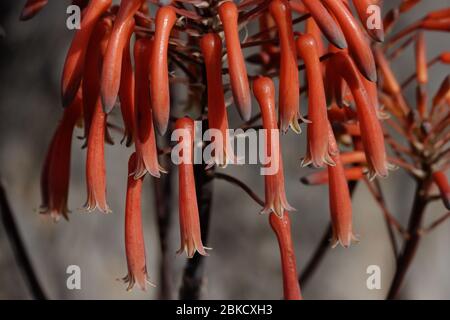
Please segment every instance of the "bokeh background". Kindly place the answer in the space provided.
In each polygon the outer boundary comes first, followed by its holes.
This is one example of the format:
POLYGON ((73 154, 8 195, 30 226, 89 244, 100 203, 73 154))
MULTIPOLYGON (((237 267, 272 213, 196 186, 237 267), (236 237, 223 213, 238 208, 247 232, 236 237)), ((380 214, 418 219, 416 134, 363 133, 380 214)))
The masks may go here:
MULTIPOLYGON (((37 213, 40 203, 39 182, 40 172, 47 148, 61 114, 59 81, 65 55, 73 35, 65 26, 68 1, 53 1, 31 22, 19 22, 18 18, 25 0, 1 0, 0 5, 0 24, 7 35, 0 39, 0 176, 7 190, 20 231, 41 283, 51 299, 156 299, 159 289, 125 291, 125 285, 116 279, 125 275, 127 271, 124 248, 124 212, 127 160, 132 150, 119 145, 120 135, 115 135, 116 145, 106 147, 108 186, 108 200, 113 214, 85 213, 81 210, 86 198, 85 181, 85 150, 81 150, 81 141, 74 139, 73 147, 69 206, 72 211, 70 222, 62 221, 55 223, 37 213), (68 265, 79 265, 82 273, 82 290, 67 290, 66 285, 68 265)), ((205 284, 201 297, 212 299, 279 299, 282 295, 282 286, 279 253, 275 237, 269 226, 267 216, 258 215, 260 207, 239 189, 222 181, 215 181, 214 197, 208 246, 213 248, 205 264, 205 284)), ((338 247, 330 251, 303 291, 306 299, 383 299, 389 286, 395 264, 382 214, 362 183, 357 189, 354 198, 354 229, 362 241, 348 249, 338 247), (377 264, 382 270, 382 290, 368 290, 366 286, 366 267, 377 264)), ((299 183, 299 178, 310 170, 300 168, 300 159, 305 153, 305 135, 297 136, 291 133, 282 138, 288 200, 298 210, 291 215, 298 269, 302 270, 320 240, 329 220, 327 187, 306 187, 299 183)), ((447 274, 450 264, 450 224, 446 223, 424 238, 400 294, 403 299, 450 299, 450 282, 447 274)), ((20 273, 3 226, 0 224, 0 299, 31 299, 23 277, 20 273)), ((403 171, 397 170, 382 182, 389 208, 402 223, 406 225, 415 186, 403 171)), ((152 184, 146 179, 144 194, 143 213, 149 277, 158 286, 158 268, 160 257, 152 184)), ((175 254, 179 244, 177 186, 174 178, 173 217, 170 228, 169 255, 171 264, 168 268, 172 288, 171 297, 176 299, 186 258, 175 254)), ((256 165, 230 166, 224 172, 238 177, 253 187, 259 195, 263 196, 263 181, 256 165)), ((427 0, 420 3, 397 24, 397 30, 423 16, 428 10, 449 6, 450 0, 427 0)), ((447 35, 440 33, 426 34, 429 58, 450 47, 447 35)), ((404 79, 413 72, 413 52, 409 49, 393 66, 400 79, 404 79)), ((429 87, 433 93, 448 71, 448 67, 432 67, 429 87)), ((444 207, 438 202, 430 206, 426 215, 426 222, 444 213, 444 207)), ((241 122, 232 106, 229 110, 231 126, 237 127, 241 122)), ((400 1, 385 1, 385 11, 400 1)), ((178 100, 181 109, 184 98, 181 89, 178 100)), ((412 85, 407 99, 415 98, 412 85)), ((111 121, 120 124, 117 115, 111 121)))

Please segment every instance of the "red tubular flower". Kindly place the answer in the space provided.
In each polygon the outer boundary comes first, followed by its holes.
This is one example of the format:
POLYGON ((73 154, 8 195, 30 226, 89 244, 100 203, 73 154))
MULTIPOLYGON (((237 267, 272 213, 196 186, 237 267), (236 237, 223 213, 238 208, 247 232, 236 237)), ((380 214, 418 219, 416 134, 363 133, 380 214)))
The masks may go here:
POLYGON ((341 52, 336 54, 331 58, 334 66, 338 72, 345 80, 350 88, 356 104, 357 110, 357 114, 361 131, 361 135, 365 153, 367 159, 370 179, 377 175, 384 177, 388 175, 388 166, 386 156, 383 131, 377 117, 375 107, 370 104, 370 100, 360 77, 361 77, 354 63, 348 54, 341 52))
POLYGON ((299 85, 297 61, 297 55, 294 40, 291 13, 289 3, 285 0, 272 0, 269 6, 269 10, 277 26, 280 42, 280 73, 279 96, 280 127, 283 132, 287 132, 289 126, 297 133, 301 133, 301 129, 298 123, 300 98, 299 95, 299 85))
POLYGON ((332 12, 341 27, 347 41, 350 54, 351 54, 362 74, 369 80, 373 82, 377 81, 376 67, 370 46, 366 38, 359 25, 347 7, 342 1, 328 0, 323 0, 328 9, 332 12))
POLYGON ((148 279, 146 263, 145 243, 143 234, 142 221, 141 206, 142 186, 143 178, 135 179, 132 175, 136 168, 136 155, 134 152, 129 159, 125 214, 125 245, 128 270, 127 276, 123 279, 128 285, 127 290, 130 291, 136 282, 140 288, 145 291, 147 283, 151 284, 148 279))
POLYGON ((222 74, 222 46, 220 37, 216 34, 210 33, 203 36, 200 41, 200 45, 202 52, 204 58, 207 76, 208 104, 208 117, 209 129, 215 129, 220 131, 222 138, 222 146, 223 152, 215 155, 215 162, 220 165, 225 165, 231 152, 227 152, 228 142, 228 136, 227 132, 228 126, 228 120, 223 91, 222 74))
POLYGON ((78 94, 70 106, 64 110, 64 114, 53 137, 52 141, 47 154, 41 178, 42 198, 41 214, 50 214, 53 219, 57 221, 62 216, 67 219, 69 211, 67 207, 68 196, 70 176, 70 168, 71 152, 73 131, 76 124, 80 119, 82 114, 82 99, 81 94, 78 94))
POLYGON ((347 47, 347 42, 341 29, 334 19, 320 1, 314 0, 301 0, 303 2, 323 33, 330 42, 338 48, 343 49, 347 47))
POLYGON ((170 99, 169 90, 168 67, 167 57, 169 37, 172 29, 176 21, 176 14, 174 9, 170 6, 158 8, 155 20, 155 27, 154 46, 151 63, 152 66, 150 76, 151 81, 150 85, 151 97, 151 104, 153 109, 155 120, 155 124, 157 129, 160 134, 164 134, 166 132, 168 124, 170 112, 170 99))
POLYGON ((84 66, 82 86, 83 92, 83 112, 85 135, 86 141, 89 136, 89 132, 92 120, 100 94, 100 82, 101 66, 108 41, 112 25, 112 21, 109 19, 103 19, 97 23, 90 40, 86 53, 86 62, 84 66))
MULTIPOLYGON (((328 170, 324 170, 310 174, 301 178, 301 182, 306 185, 320 185, 329 184, 329 175, 328 170)), ((364 167, 351 167, 349 168, 344 168, 344 176, 347 181, 356 181, 361 180, 364 176, 364 167)), ((341 164, 344 164, 343 160, 341 164)))
POLYGON ((415 46, 416 68, 417 82, 418 84, 416 92, 417 92, 417 106, 419 114, 422 118, 425 118, 426 112, 427 95, 425 87, 428 81, 428 65, 427 60, 426 45, 425 41, 424 32, 419 32, 417 35, 416 45, 415 46))
POLYGON ((287 200, 285 191, 284 180, 283 166, 279 141, 279 136, 273 137, 274 133, 278 134, 278 130, 276 118, 275 105, 275 89, 272 80, 266 77, 258 77, 253 84, 253 90, 256 98, 260 106, 263 123, 263 127, 266 131, 266 155, 271 158, 263 165, 267 168, 276 168, 276 172, 272 174, 268 174, 264 175, 265 181, 265 206, 261 213, 268 213, 272 212, 282 218, 284 211, 291 211, 296 210, 290 206, 287 200))
POLYGON ((136 172, 134 174, 136 179, 142 177, 148 172, 155 177, 160 177, 160 172, 165 172, 160 166, 158 160, 158 154, 152 114, 152 107, 150 103, 149 80, 149 75, 152 69, 157 68, 152 66, 149 62, 151 61, 153 41, 147 38, 141 38, 136 41, 134 49, 135 61, 135 91, 134 95, 135 99, 135 143, 137 158, 136 172))
POLYGON ((89 106, 84 106, 84 110, 90 114, 85 116, 90 125, 86 124, 87 129, 87 149, 86 172, 87 194, 87 200, 84 207, 87 211, 92 211, 98 208, 101 212, 108 213, 111 211, 107 205, 106 196, 106 171, 104 150, 106 130, 106 115, 102 108, 100 93, 100 80, 101 66, 108 41, 111 28, 111 21, 108 19, 99 23, 94 32, 88 47, 86 57, 92 61, 86 60, 83 84, 83 101, 93 104, 89 106))
POLYGON ((316 43, 318 52, 320 57, 326 53, 326 51, 325 46, 322 37, 322 33, 316 22, 313 18, 309 18, 306 22, 305 29, 305 33, 313 36, 316 43))
POLYGON ((200 254, 206 256, 208 255, 205 249, 210 249, 203 246, 201 236, 199 215, 193 168, 193 155, 194 133, 194 121, 186 117, 177 120, 174 128, 181 131, 181 138, 178 143, 182 145, 182 149, 179 155, 184 159, 178 166, 179 172, 179 209, 180 231, 181 243, 180 248, 176 253, 186 252, 188 258, 192 258, 196 251, 200 254))
POLYGON ((90 1, 84 13, 80 28, 76 33, 72 42, 65 61, 62 78, 62 97, 63 105, 66 106, 70 105, 74 98, 80 86, 85 60, 86 52, 91 35, 98 21, 106 10, 110 7, 112 0, 99 0, 97 1, 90 1))
MULTIPOLYGON (((384 29, 382 23, 380 28, 374 27, 376 28, 368 28, 368 21, 373 13, 372 11, 368 10, 369 6, 375 5, 379 7, 381 6, 380 0, 353 0, 353 3, 360 19, 362 24, 365 28, 367 32, 372 38, 374 40, 380 42, 384 42, 384 29)), ((381 16, 379 18, 381 21, 381 16)))
POLYGON ((134 28, 132 26, 130 29, 130 34, 127 36, 128 40, 124 48, 122 63, 121 78, 119 90, 119 95, 121 111, 125 129, 124 135, 122 141, 126 141, 126 146, 130 146, 133 140, 134 128, 134 92, 135 88, 133 67, 131 57, 130 48, 132 32, 134 28))
POLYGON ((345 175, 345 171, 340 159, 338 147, 330 125, 329 130, 330 148, 333 154, 333 160, 336 165, 334 166, 328 166, 329 192, 329 199, 333 233, 332 243, 334 248, 339 243, 344 247, 349 247, 352 240, 356 240, 356 239, 352 232, 352 206, 350 194, 347 181, 345 175))
POLYGON ((48 0, 28 0, 23 9, 21 13, 20 20, 25 21, 33 18, 36 14, 42 10, 42 8, 46 6, 48 2, 48 0))
POLYGON ((308 136, 307 156, 303 159, 302 165, 305 166, 312 163, 315 167, 322 167, 324 164, 335 165, 329 153, 328 138, 328 123, 326 99, 322 75, 322 71, 316 43, 312 35, 306 34, 299 37, 296 42, 298 51, 305 63, 308 82, 308 120, 312 122, 308 124, 307 130, 308 136))
POLYGON ((223 25, 226 43, 230 82, 235 103, 238 109, 240 115, 243 120, 248 121, 251 115, 251 99, 250 90, 245 63, 240 44, 238 29, 238 11, 236 6, 232 1, 228 1, 221 4, 218 10, 219 15, 223 25))
POLYGON ((283 278, 284 296, 284 300, 298 300, 302 299, 299 285, 297 277, 296 262, 295 253, 291 233, 291 225, 289 216, 286 211, 283 216, 279 217, 275 214, 271 213, 269 217, 269 221, 272 228, 276 235, 278 241, 281 257, 283 278))
POLYGON ((134 26, 134 14, 138 11, 144 0, 122 0, 120 4, 119 10, 116 16, 112 32, 104 60, 102 71, 101 84, 101 88, 103 107, 106 113, 109 113, 114 107, 120 87, 121 79, 122 59, 125 46, 129 41, 131 34, 131 30, 134 26))
POLYGON ((450 209, 450 186, 446 176, 444 172, 442 171, 435 171, 432 176, 435 183, 438 187, 441 195, 442 200, 445 206, 449 211, 450 209))

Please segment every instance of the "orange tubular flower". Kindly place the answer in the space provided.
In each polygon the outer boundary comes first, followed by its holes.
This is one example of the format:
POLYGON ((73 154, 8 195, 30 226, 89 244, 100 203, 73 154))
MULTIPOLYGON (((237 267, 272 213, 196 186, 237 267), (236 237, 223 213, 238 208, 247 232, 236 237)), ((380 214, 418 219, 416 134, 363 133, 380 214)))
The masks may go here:
POLYGON ((298 51, 305 63, 308 82, 308 118, 311 122, 307 126, 308 140, 307 153, 301 165, 306 166, 312 163, 316 167, 322 167, 324 164, 335 165, 329 153, 328 136, 328 123, 326 99, 322 75, 322 71, 317 46, 313 36, 306 34, 299 37, 296 42, 298 51))
POLYGON ((228 128, 228 120, 223 91, 222 74, 222 49, 221 38, 216 34, 210 33, 203 36, 200 41, 200 45, 202 52, 204 58, 207 76, 208 104, 208 118, 209 128, 219 130, 222 136, 223 152, 215 155, 215 162, 220 165, 226 165, 228 157, 230 152, 227 152, 228 140, 227 130, 228 128))
POLYGON ((438 187, 441 195, 442 200, 445 206, 449 211, 450 209, 450 186, 446 176, 444 172, 442 171, 436 171, 438 172, 434 172, 432 176, 435 183, 438 187))
POLYGON ((71 152, 73 131, 76 124, 80 119, 82 115, 82 99, 81 94, 78 94, 71 105, 65 109, 64 114, 53 137, 52 141, 47 154, 41 178, 42 198, 41 214, 50 214, 52 218, 56 221, 62 216, 67 219, 69 211, 67 207, 68 196, 70 176, 70 168, 71 152))
POLYGON ((108 40, 112 26, 112 21, 109 19, 103 19, 97 23, 90 40, 86 53, 86 62, 84 66, 82 86, 83 94, 83 115, 84 121, 85 139, 87 140, 89 136, 89 132, 92 120, 100 94, 100 81, 101 67, 108 40))
POLYGON ((85 60, 86 52, 91 35, 98 21, 101 17, 103 13, 107 11, 113 0, 99 0, 97 1, 90 1, 84 12, 83 18, 81 22, 81 28, 76 32, 65 61, 62 78, 62 97, 63 105, 66 106, 70 105, 76 94, 80 86, 85 60))
MULTIPOLYGON (((369 6, 375 5, 381 7, 380 0, 352 0, 362 24, 365 28, 367 32, 372 38, 374 40, 378 42, 384 42, 384 29, 382 23, 380 28, 374 27, 376 28, 368 28, 368 21, 374 13, 372 11, 368 10, 369 6)), ((381 19, 381 15, 379 18, 381 19)))
POLYGON ((330 42, 338 48, 343 49, 347 47, 347 42, 341 29, 334 19, 320 1, 314 0, 301 0, 303 2, 323 33, 330 42))
POLYGON ((136 282, 140 288, 145 291, 147 283, 151 284, 148 280, 146 261, 145 245, 143 233, 142 222, 141 206, 142 186, 143 178, 135 179, 132 175, 136 167, 136 155, 134 152, 129 159, 125 214, 125 245, 128 270, 127 276, 123 279, 128 285, 127 290, 130 291, 136 282))
POLYGON ((89 44, 86 57, 92 61, 86 60, 83 85, 84 92, 83 97, 89 95, 89 103, 93 104, 88 111, 90 113, 88 121, 90 121, 88 128, 87 145, 86 175, 87 189, 87 200, 84 208, 89 211, 97 209, 105 213, 110 212, 106 199, 106 174, 104 149, 106 130, 106 115, 102 108, 100 93, 100 75, 102 62, 102 58, 105 52, 109 37, 109 32, 111 29, 111 22, 107 20, 104 22, 100 22, 96 31, 93 35, 89 44), (86 81, 91 87, 84 86, 86 81))
POLYGON ((291 211, 296 210, 290 206, 287 200, 285 191, 284 180, 283 166, 279 141, 279 136, 275 140, 272 135, 278 131, 275 108, 275 89, 272 80, 266 77, 258 77, 253 84, 253 90, 256 98, 260 106, 263 123, 263 128, 267 130, 266 139, 266 155, 271 157, 270 162, 266 163, 264 167, 271 168, 276 168, 277 172, 273 174, 268 174, 264 175, 265 181, 265 206, 261 213, 268 213, 272 212, 282 218, 284 211, 291 211))
POLYGON ((130 146, 133 140, 134 126, 134 85, 134 75, 132 62, 131 57, 130 49, 131 39, 133 27, 130 28, 130 33, 127 37, 128 40, 124 48, 122 63, 121 78, 119 90, 119 95, 121 111, 125 129, 124 135, 122 141, 126 141, 126 146, 130 146))
POLYGON ((142 4, 143 0, 122 0, 115 20, 111 36, 106 53, 102 71, 101 84, 101 88, 103 107, 106 113, 109 113, 114 107, 120 87, 121 79, 122 59, 125 46, 128 42, 131 35, 131 31, 134 26, 134 14, 138 11, 142 4))
POLYGON ((294 40, 291 13, 289 3, 285 0, 272 0, 269 6, 269 10, 277 26, 280 42, 280 73, 279 96, 280 128, 285 134, 290 126, 296 133, 300 133, 301 129, 298 123, 300 98, 299 95, 299 85, 297 61, 297 55, 294 40))
POLYGON ((352 206, 350 194, 347 181, 345 175, 345 171, 340 159, 338 147, 330 125, 329 130, 330 148, 333 154, 333 160, 336 165, 334 166, 328 166, 329 190, 329 198, 333 235, 332 242, 334 247, 339 243, 344 247, 349 247, 352 240, 356 240, 356 239, 352 232, 352 206))
POLYGON ((350 88, 356 104, 358 117, 364 149, 368 163, 369 171, 369 177, 373 178, 377 175, 385 178, 388 174, 388 166, 384 142, 384 137, 382 129, 377 117, 375 107, 371 105, 370 100, 361 79, 358 70, 349 55, 341 52, 336 54, 331 58, 334 66, 338 72, 345 80, 350 88))
POLYGON ((201 236, 199 215, 193 168, 193 155, 194 133, 194 121, 186 117, 176 120, 175 128, 182 131, 182 136, 179 142, 183 145, 179 156, 187 160, 182 162, 178 165, 179 173, 179 209, 180 231, 181 243, 180 248, 176 253, 186 252, 188 258, 192 258, 196 251, 200 254, 206 256, 208 255, 205 249, 210 249, 203 246, 201 236))
POLYGON ((342 1, 328 0, 323 0, 328 9, 333 13, 342 29, 343 32, 348 43, 349 51, 352 57, 355 61, 362 74, 369 80, 373 82, 377 82, 377 76, 375 63, 369 43, 366 38, 359 25, 347 7, 342 1))
POLYGON ((424 32, 418 32, 417 37, 415 48, 416 66, 417 84, 418 82, 417 91, 417 104, 419 115, 423 118, 425 117, 426 111, 427 95, 425 87, 428 81, 428 69, 427 58, 426 45, 425 41, 424 32))
MULTIPOLYGON (((310 174, 300 179, 301 182, 306 185, 320 185, 329 184, 329 178, 328 169, 324 170, 310 174)), ((349 168, 344 168, 344 176, 347 181, 356 181, 361 180, 364 176, 364 167, 351 167, 349 168)), ((341 161, 342 165, 345 162, 341 161)))
POLYGON ((240 44, 238 29, 238 11, 236 5, 231 1, 227 1, 220 5, 218 12, 223 25, 226 45, 229 70, 230 82, 235 103, 241 117, 244 121, 248 121, 251 116, 251 99, 250 90, 245 63, 240 44))
POLYGON ((152 51, 153 41, 147 38, 141 38, 136 41, 134 49, 135 61, 135 91, 134 95, 135 99, 135 143, 137 158, 136 172, 134 174, 136 179, 144 176, 146 172, 155 177, 160 177, 160 172, 165 172, 160 166, 158 160, 158 154, 154 127, 149 93, 149 75, 154 67, 150 65, 152 51))
POLYGON ((31 19, 38 13, 42 10, 42 8, 46 6, 48 2, 48 0, 28 0, 23 9, 21 13, 20 20, 25 21, 31 19))
POLYGON ((322 38, 322 33, 316 22, 313 18, 309 18, 306 22, 305 29, 305 33, 313 36, 316 43, 318 52, 320 57, 326 53, 326 51, 324 42, 322 38))
POLYGON ((158 131, 161 135, 166 132, 168 124, 170 112, 170 99, 169 90, 168 67, 167 56, 169 39, 171 31, 176 21, 176 13, 172 6, 159 7, 156 15, 154 43, 154 47, 151 62, 152 66, 150 76, 151 81, 150 85, 151 97, 151 104, 153 109, 155 120, 155 124, 158 131))
POLYGON ((284 296, 285 300, 298 300, 302 299, 299 285, 297 277, 296 262, 295 253, 291 235, 291 225, 289 216, 286 211, 281 218, 273 213, 270 214, 269 219, 270 224, 277 237, 279 245, 282 265, 284 296))

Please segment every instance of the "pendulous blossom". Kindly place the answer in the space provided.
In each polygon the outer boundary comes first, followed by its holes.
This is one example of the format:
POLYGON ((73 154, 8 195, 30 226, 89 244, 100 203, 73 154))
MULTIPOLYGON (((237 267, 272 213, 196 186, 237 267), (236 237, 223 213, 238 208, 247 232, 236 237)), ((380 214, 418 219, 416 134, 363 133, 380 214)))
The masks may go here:
POLYGON ((136 40, 134 48, 135 68, 135 91, 134 95, 135 99, 134 106, 135 104, 135 122, 134 126, 135 130, 135 143, 137 163, 136 167, 135 178, 139 178, 145 175, 147 172, 154 177, 160 177, 160 172, 166 172, 160 166, 158 160, 158 153, 152 113, 153 109, 151 104, 149 88, 150 86, 149 79, 149 75, 154 67, 150 64, 152 53, 153 41, 148 38, 141 38, 136 40))
POLYGON ((366 38, 358 23, 346 5, 342 1, 328 0, 323 0, 323 2, 330 11, 335 17, 341 27, 347 41, 349 52, 363 75, 369 80, 373 82, 377 82, 377 75, 375 62, 369 43, 366 38))
POLYGON ((161 135, 166 132, 168 125, 170 110, 170 99, 168 71, 168 48, 170 33, 176 22, 176 13, 172 6, 165 6, 158 9, 155 20, 155 27, 154 44, 152 57, 150 63, 153 66, 150 71, 150 80, 151 103, 153 110, 156 128, 161 135))
POLYGON ((254 94, 260 106, 263 123, 263 127, 266 131, 266 156, 270 157, 269 161, 265 161, 265 167, 270 168, 275 168, 277 172, 264 175, 265 183, 265 205, 261 213, 268 213, 272 212, 282 218, 284 211, 293 211, 295 209, 289 205, 286 196, 284 182, 283 164, 282 162, 275 108, 275 89, 272 80, 266 77, 258 77, 253 84, 253 88, 254 94))
POLYGON ((48 214, 56 221, 62 216, 67 220, 69 211, 67 206, 70 177, 70 167, 72 140, 74 128, 77 123, 82 117, 82 97, 80 91, 69 107, 65 109, 62 119, 59 124, 54 135, 47 154, 41 178, 41 188, 42 198, 41 213, 48 214))
POLYGON ((220 146, 220 152, 216 147, 215 163, 222 165, 226 165, 229 156, 231 156, 232 151, 227 152, 229 143, 227 134, 228 126, 228 120, 223 90, 222 75, 222 48, 221 39, 216 33, 210 33, 203 36, 200 41, 200 46, 204 59, 207 77, 208 105, 208 119, 209 129, 214 129, 220 131, 221 137, 220 141, 215 141, 220 146))
POLYGON ((179 210, 180 232, 181 245, 177 253, 186 252, 187 258, 192 258, 196 251, 200 254, 206 256, 208 255, 205 249, 209 249, 202 244, 198 205, 197 199, 193 166, 194 122, 192 119, 186 117, 176 120, 175 129, 182 131, 180 139, 178 143, 183 145, 179 155, 183 160, 178 166, 179 174, 179 210))
POLYGON ((232 91, 235 103, 238 109, 240 115, 243 120, 248 121, 251 115, 251 99, 250 88, 247 75, 247 72, 239 38, 238 25, 238 11, 236 5, 231 1, 226 1, 220 5, 218 11, 224 30, 227 53, 230 81, 232 91))
POLYGON ((306 34, 299 37, 296 42, 298 51, 305 64, 308 83, 308 120, 312 123, 308 123, 307 130, 307 136, 308 140, 306 157, 303 159, 302 164, 304 166, 311 164, 316 167, 321 167, 326 164, 331 165, 335 165, 329 152, 328 133, 328 123, 326 99, 322 75, 322 71, 317 46, 313 36, 306 34))
POLYGON ((119 91, 121 80, 121 72, 124 49, 130 38, 132 28, 134 28, 134 15, 140 8, 144 0, 122 0, 117 14, 115 19, 113 28, 107 50, 105 55, 101 79, 101 91, 104 111, 107 113, 111 112, 115 104, 119 91))
POLYGON ((280 128, 285 134, 290 126, 295 133, 300 133, 301 129, 298 123, 298 119, 300 114, 299 107, 300 100, 299 93, 299 83, 297 61, 297 54, 294 40, 294 36, 292 26, 292 19, 289 4, 286 0, 272 0, 269 6, 269 10, 276 24, 280 41, 280 69, 279 100, 280 128))
POLYGON ((379 121, 377 117, 375 106, 371 105, 367 92, 361 80, 359 72, 349 55, 343 52, 335 54, 331 59, 333 65, 337 71, 346 81, 354 97, 357 110, 357 114, 361 132, 361 136, 368 164, 369 173, 369 177, 372 178, 378 175, 385 178, 388 174, 388 166, 384 142, 384 135, 379 121))
MULTIPOLYGON (((93 105, 88 107, 85 105, 83 110, 90 113, 86 119, 91 122, 85 124, 88 129, 87 134, 86 182, 87 184, 87 200, 84 206, 87 211, 92 211, 98 208, 101 212, 108 213, 111 211, 107 205, 106 196, 106 185, 105 146, 106 126, 107 122, 105 114, 102 107, 100 93, 100 75, 103 56, 105 52, 109 37, 111 28, 110 21, 100 21, 91 38, 86 57, 91 60, 86 60, 83 84, 83 98, 87 95, 89 95, 89 101, 93 105), (85 82, 91 86, 89 87, 85 86, 85 82)), ((83 102, 88 101, 84 98, 83 102)))
POLYGON ((282 218, 273 213, 269 214, 269 222, 277 238, 281 257, 283 278, 284 298, 286 300, 301 300, 302 298, 297 277, 297 273, 295 253, 291 233, 291 224, 288 212, 284 212, 282 218))
POLYGON ((330 125, 329 130, 330 148, 333 154, 333 161, 335 162, 335 166, 328 166, 329 201, 333 233, 332 242, 333 248, 339 243, 344 247, 349 247, 352 240, 357 240, 352 231, 352 206, 350 194, 346 177, 343 165, 341 162, 338 147, 330 125))
POLYGON ((128 283, 127 291, 131 290, 136 282, 140 288, 145 291, 147 283, 152 285, 148 279, 146 263, 145 243, 143 234, 141 206, 142 189, 143 177, 136 180, 133 176, 133 173, 136 169, 136 155, 134 152, 129 159, 125 213, 125 242, 126 256, 128 268, 128 272, 127 276, 123 278, 124 282, 128 283))
POLYGON ((84 12, 80 28, 75 34, 65 61, 62 78, 61 92, 63 105, 66 106, 70 105, 76 94, 80 86, 85 62, 86 52, 91 35, 97 23, 103 14, 107 11, 113 0, 99 0, 97 1, 90 1, 84 12))

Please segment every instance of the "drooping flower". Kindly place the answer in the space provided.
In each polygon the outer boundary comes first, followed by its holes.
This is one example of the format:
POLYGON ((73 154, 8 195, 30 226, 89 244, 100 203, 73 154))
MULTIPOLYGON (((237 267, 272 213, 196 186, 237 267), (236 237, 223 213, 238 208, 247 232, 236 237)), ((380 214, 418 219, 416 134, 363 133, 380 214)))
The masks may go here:
POLYGON ((226 1, 219 6, 218 11, 224 30, 227 53, 230 81, 232 91, 235 103, 238 109, 240 115, 243 120, 248 121, 251 115, 251 99, 250 90, 245 63, 240 43, 238 29, 238 11, 236 5, 231 1, 226 1))
POLYGON ((65 61, 62 78, 61 92, 63 105, 66 106, 70 105, 76 95, 81 83, 87 49, 91 35, 97 23, 103 14, 107 11, 113 0, 98 0, 96 1, 90 1, 84 12, 80 28, 75 34, 65 61))
POLYGON ((275 104, 275 89, 272 80, 266 77, 258 77, 253 84, 253 90, 256 98, 260 106, 263 123, 263 127, 266 131, 266 137, 264 167, 271 171, 264 174, 265 184, 265 206, 261 213, 268 213, 272 212, 282 218, 284 211, 293 211, 295 209, 289 205, 286 196, 284 182, 283 163, 281 157, 281 152, 279 140, 279 132, 276 119, 275 104), (273 169, 276 171, 272 173, 273 169))
POLYGON ((144 0, 122 0, 120 4, 119 9, 114 21, 114 24, 107 50, 105 55, 101 79, 101 91, 104 111, 107 113, 111 112, 115 104, 119 91, 121 80, 123 55, 125 46, 129 41, 134 25, 134 15, 140 8, 144 0))
POLYGON ((349 247, 352 240, 356 240, 356 238, 353 234, 352 229, 352 204, 347 180, 346 180, 344 168, 341 162, 338 147, 330 125, 329 130, 330 148, 333 154, 332 158, 335 163, 335 166, 328 166, 329 201, 333 233, 332 242, 333 248, 339 243, 344 247, 349 247))
POLYGON ((87 127, 87 147, 86 170, 87 198, 84 208, 90 212, 98 208, 101 212, 108 213, 111 211, 106 200, 106 182, 105 147, 105 137, 107 132, 106 128, 107 122, 106 115, 102 108, 100 92, 100 76, 103 59, 110 34, 111 26, 109 19, 104 22, 100 21, 91 38, 86 57, 92 61, 86 61, 84 75, 83 85, 83 102, 88 102, 94 104, 89 106, 85 105, 83 110, 90 114, 85 116, 85 120, 91 122, 85 124, 87 127), (89 86, 85 86, 85 81, 89 86), (89 99, 84 98, 87 95, 89 99))
POLYGON ((297 134, 301 132, 298 120, 300 114, 299 107, 300 103, 298 70, 297 63, 297 56, 292 25, 292 19, 289 4, 286 0, 272 0, 269 6, 269 10, 277 26, 280 43, 280 69, 279 100, 280 128, 285 133, 290 126, 297 134))
POLYGON ((194 122, 192 119, 185 117, 177 120, 175 126, 176 131, 180 133, 180 138, 178 142, 181 146, 181 150, 179 155, 182 160, 178 165, 179 175, 179 210, 180 232, 181 245, 177 253, 186 252, 187 258, 192 258, 196 252, 202 255, 208 255, 202 242, 201 235, 199 215, 193 167, 194 122))
POLYGON ((381 7, 381 0, 352 0, 359 17, 362 24, 365 28, 370 37, 374 40, 378 42, 384 42, 384 31, 383 24, 381 20, 381 11, 379 16, 373 16, 379 12, 371 10, 371 6, 376 6, 381 10, 380 5, 381 7), (372 19, 378 19, 381 25, 375 25, 375 21, 369 21, 372 19))
POLYGON ((145 291, 147 283, 153 285, 149 282, 147 273, 146 260, 145 245, 143 233, 142 223, 141 202, 143 177, 136 180, 133 176, 133 173, 136 169, 136 155, 134 152, 129 159, 128 170, 128 174, 125 211, 125 245, 128 270, 127 276, 123 278, 124 282, 128 283, 127 291, 131 290, 136 282, 140 288, 145 291))
POLYGON ((75 126, 82 116, 82 97, 80 91, 69 107, 65 109, 62 119, 59 124, 54 135, 47 154, 41 178, 42 200, 41 213, 50 215, 56 222, 62 216, 67 219, 69 211, 67 206, 70 177, 70 172, 71 152, 73 132, 75 126))
POLYGON ((377 82, 377 75, 375 61, 369 43, 359 25, 346 5, 342 1, 328 0, 323 0, 323 2, 330 11, 335 17, 341 27, 348 45, 348 49, 350 54, 355 61, 361 73, 369 80, 373 82, 377 82))
POLYGON ((47 5, 48 1, 49 0, 27 0, 27 1, 21 13, 20 20, 25 21, 31 19, 47 5))
POLYGON ((215 149, 214 162, 220 165, 226 165, 228 158, 232 152, 228 147, 229 144, 227 131, 228 129, 228 120, 223 90, 222 75, 222 46, 220 37, 214 33, 208 33, 201 38, 200 45, 205 63, 207 78, 208 102, 208 119, 209 129, 214 129, 220 131, 220 137, 215 135, 214 139, 219 139, 219 141, 214 140, 214 142, 218 148, 215 149))
POLYGON ((376 114, 376 108, 371 104, 366 90, 360 78, 361 76, 349 55, 343 52, 339 52, 332 57, 333 65, 341 76, 345 79, 350 89, 355 100, 357 110, 357 114, 361 131, 361 136, 368 164, 369 176, 372 178, 377 175, 384 177, 388 175, 388 166, 385 148, 383 131, 376 114))
POLYGON ((278 241, 281 258, 283 279, 284 297, 285 300, 298 300, 302 299, 299 285, 297 277, 297 273, 295 253, 291 233, 291 224, 288 212, 284 212, 282 218, 273 213, 269 214, 269 221, 278 241))
POLYGON ((328 121, 326 100, 324 86, 322 76, 322 71, 317 47, 316 43, 312 35, 306 34, 299 37, 296 42, 298 52, 305 63, 308 82, 308 120, 312 123, 308 123, 307 128, 308 140, 306 157, 303 159, 302 166, 312 164, 316 167, 321 167, 326 164, 331 165, 335 165, 329 152, 328 129, 328 121))
POLYGON ((168 64, 167 59, 169 39, 171 31, 176 21, 176 13, 172 6, 165 6, 159 8, 156 14, 155 23, 155 31, 153 52, 151 60, 151 65, 153 66, 150 71, 150 81, 151 102, 156 128, 161 135, 166 132, 168 124, 170 112, 170 103, 168 69, 168 64))
POLYGON ((166 172, 159 166, 157 145, 153 121, 153 109, 151 103, 149 87, 150 87, 149 78, 152 69, 157 68, 150 64, 152 53, 153 40, 146 38, 141 38, 135 41, 134 49, 135 65, 135 91, 134 95, 135 99, 135 120, 134 124, 135 132, 135 142, 137 163, 136 167, 135 178, 139 178, 148 173, 155 177, 160 177, 160 172, 166 172))

